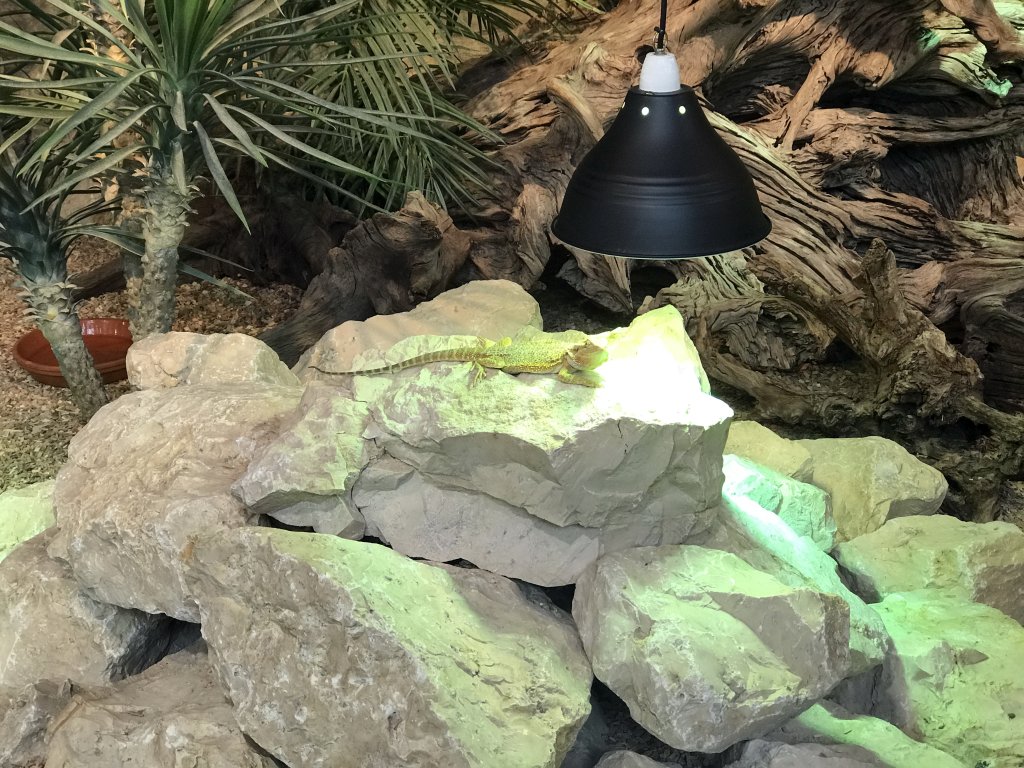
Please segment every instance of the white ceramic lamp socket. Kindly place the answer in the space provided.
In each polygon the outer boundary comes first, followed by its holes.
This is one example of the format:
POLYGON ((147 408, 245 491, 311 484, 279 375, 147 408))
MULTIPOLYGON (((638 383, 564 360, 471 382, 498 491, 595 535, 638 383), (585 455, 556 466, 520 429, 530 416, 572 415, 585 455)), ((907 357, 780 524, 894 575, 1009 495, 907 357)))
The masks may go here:
POLYGON ((651 93, 672 93, 678 91, 681 86, 679 67, 675 55, 663 49, 653 51, 647 54, 644 59, 640 76, 639 90, 651 93))

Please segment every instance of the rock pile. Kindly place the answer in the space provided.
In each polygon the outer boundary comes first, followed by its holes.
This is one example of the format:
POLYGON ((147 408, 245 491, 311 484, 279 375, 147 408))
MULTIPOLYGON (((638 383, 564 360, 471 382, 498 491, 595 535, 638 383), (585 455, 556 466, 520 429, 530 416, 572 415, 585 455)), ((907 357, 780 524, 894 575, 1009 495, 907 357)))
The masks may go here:
POLYGON ((973 525, 937 514, 946 489, 942 476, 882 438, 788 441, 754 423, 732 423, 730 408, 715 398, 675 309, 661 308, 595 340, 609 351, 597 389, 562 383, 549 373, 477 372, 472 363, 437 361, 375 376, 322 374, 390 364, 431 351, 509 337, 526 346, 541 333, 537 305, 521 288, 499 281, 471 283, 405 314, 340 325, 288 370, 264 346, 246 337, 167 334, 137 343, 128 359, 135 391, 106 406, 74 439, 57 482, 0 495, 0 767, 103 768, 119 765, 269 768, 643 768, 702 764, 699 753, 727 753, 713 764, 739 768, 857 766, 1018 768, 1024 760, 1024 533, 1005 524, 973 525), (591 711, 594 679, 613 693, 652 737, 625 745, 591 711))

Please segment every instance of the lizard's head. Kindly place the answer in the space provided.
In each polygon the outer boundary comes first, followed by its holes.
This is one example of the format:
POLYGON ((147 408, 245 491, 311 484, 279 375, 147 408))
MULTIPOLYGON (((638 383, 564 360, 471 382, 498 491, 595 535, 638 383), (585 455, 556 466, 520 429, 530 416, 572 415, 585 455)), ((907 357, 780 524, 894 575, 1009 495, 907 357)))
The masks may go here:
POLYGON ((577 370, 594 370, 608 359, 607 350, 587 338, 582 342, 571 347, 565 355, 566 362, 573 368, 577 370))

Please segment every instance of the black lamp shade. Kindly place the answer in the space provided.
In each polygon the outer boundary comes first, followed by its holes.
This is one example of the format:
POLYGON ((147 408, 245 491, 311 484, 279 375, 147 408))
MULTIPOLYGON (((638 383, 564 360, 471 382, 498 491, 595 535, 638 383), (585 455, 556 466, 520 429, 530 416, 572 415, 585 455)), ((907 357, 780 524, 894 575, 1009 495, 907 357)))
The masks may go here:
POLYGON ((664 259, 691 258, 737 250, 765 238, 772 226, 762 211, 751 176, 741 160, 710 125, 693 91, 685 87, 671 93, 653 93, 631 88, 621 110, 601 140, 587 153, 569 182, 559 214, 551 226, 555 236, 568 245, 595 253, 631 258, 664 259))

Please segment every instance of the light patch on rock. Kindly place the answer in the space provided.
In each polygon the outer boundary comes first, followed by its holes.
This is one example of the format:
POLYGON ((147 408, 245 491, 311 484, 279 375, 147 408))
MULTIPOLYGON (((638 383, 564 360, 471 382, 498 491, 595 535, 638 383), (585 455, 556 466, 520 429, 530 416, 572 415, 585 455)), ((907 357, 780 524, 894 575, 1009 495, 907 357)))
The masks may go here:
POLYGON ((1024 533, 1014 525, 1002 522, 980 523, 964 522, 946 515, 904 517, 888 521, 877 530, 840 545, 834 553, 854 589, 866 600, 874 602, 894 593, 928 588, 941 589, 996 608, 1020 622, 1024 622, 1024 533))
POLYGON ((363 438, 369 417, 367 406, 339 395, 336 389, 313 382, 306 388, 298 407, 280 432, 249 465, 245 473, 233 486, 233 493, 253 511, 270 516, 291 526, 311 527, 318 532, 335 534, 350 538, 361 538, 365 529, 365 521, 351 499, 352 486, 362 470, 376 454, 374 443, 363 438))
POLYGON ((961 761, 933 747, 914 740, 890 723, 872 716, 851 714, 838 705, 828 701, 822 701, 774 731, 765 735, 764 740, 792 744, 844 745, 862 749, 870 753, 873 760, 870 765, 887 768, 967 768, 961 761))
POLYGON ((830 493, 837 530, 837 542, 847 541, 878 529, 889 519, 907 516, 936 514, 946 496, 947 482, 940 472, 917 459, 897 443, 881 437, 871 437, 803 440, 797 441, 810 452, 813 460, 813 483, 830 493))
POLYGON ((52 500, 54 481, 50 479, 21 488, 6 491, 0 494, 0 563, 17 546, 50 527, 55 523, 52 500))
POLYGON ((834 546, 836 527, 828 494, 816 486, 795 480, 784 474, 739 456, 725 454, 723 465, 725 479, 722 492, 729 497, 745 497, 763 508, 776 514, 798 535, 808 538, 822 551, 829 552, 834 546))
POLYGON ((803 482, 811 482, 813 471, 810 452, 797 441, 783 438, 768 428, 754 421, 733 421, 730 427, 728 439, 725 448, 725 453, 739 456, 803 482))
POLYGON ((893 639, 895 650, 884 666, 883 685, 876 693, 878 705, 872 713, 889 721, 912 737, 921 740, 963 761, 969 766, 985 765, 991 768, 1016 768, 1024 763, 1024 627, 996 609, 931 589, 891 595, 875 606, 893 639))
POLYGON ((70 563, 75 576, 91 593, 104 602, 195 622, 199 615, 182 579, 182 554, 192 537, 205 531, 254 523, 257 517, 230 493, 231 486, 245 471, 250 462, 279 431, 281 422, 299 402, 300 388, 250 384, 196 385, 129 393, 104 408, 71 440, 68 463, 59 472, 54 492, 55 513, 60 529, 50 553, 70 563))
POLYGON ((169 656, 144 672, 111 688, 78 694, 60 718, 60 725, 53 734, 46 764, 50 768, 112 768, 116 766, 138 766, 148 768, 182 768, 187 765, 207 768, 274 768, 276 763, 249 745, 234 719, 232 706, 227 700, 208 661, 205 647, 192 648, 169 656))
POLYGON ((66 565, 50 558, 46 551, 52 532, 47 531, 20 545, 0 565, 0 689, 18 689, 43 680, 68 680, 81 685, 99 685, 133 674, 146 667, 162 654, 167 644, 166 619, 97 602, 87 595, 73 578, 66 565))
POLYGON ((842 599, 807 589, 792 589, 728 553, 689 545, 634 549, 605 556, 585 572, 577 584, 572 611, 596 676, 626 703, 634 720, 667 744, 681 750, 717 752, 786 721, 833 688, 848 672, 849 611, 842 599))
POLYGON ((253 528, 222 532, 200 540, 193 549, 189 574, 201 608, 204 634, 244 732, 292 768, 436 768, 557 768, 588 714, 591 672, 572 623, 564 614, 525 599, 513 582, 490 573, 414 562, 382 546, 322 535, 253 528))
POLYGON ((160 389, 192 384, 260 383, 282 386, 299 386, 299 380, 279 358, 271 348, 255 337, 239 333, 209 335, 183 332, 171 332, 152 335, 135 343, 130 347, 127 358, 127 367, 130 384, 139 389, 160 389))

